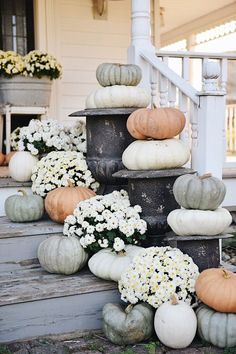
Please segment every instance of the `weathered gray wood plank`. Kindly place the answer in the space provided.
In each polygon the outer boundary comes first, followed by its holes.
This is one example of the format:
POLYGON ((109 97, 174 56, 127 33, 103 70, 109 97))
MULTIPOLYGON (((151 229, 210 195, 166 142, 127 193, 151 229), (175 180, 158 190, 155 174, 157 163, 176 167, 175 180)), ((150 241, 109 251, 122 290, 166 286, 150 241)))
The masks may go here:
POLYGON ((0 188, 13 187, 17 188, 18 186, 19 188, 26 187, 31 187, 32 183, 31 181, 29 182, 20 182, 16 181, 9 177, 5 177, 7 178, 0 178, 0 188))
POLYGON ((47 218, 38 221, 23 223, 14 223, 9 220, 6 216, 2 216, 1 218, 0 216, 0 239, 2 238, 6 238, 24 236, 31 236, 43 234, 53 234, 62 232, 63 228, 63 225, 61 224, 56 223, 51 220, 47 218))
POLYGON ((85 269, 73 275, 68 276, 51 274, 39 268, 35 268, 24 272, 19 271, 9 277, 6 272, 0 278, 0 306, 6 306, 6 305, 52 298, 64 297, 81 294, 117 289, 117 284, 114 282, 105 281, 98 278, 85 269))
POLYGON ((80 331, 101 329, 101 315, 103 306, 109 302, 120 302, 120 296, 117 290, 111 290, 96 292, 95 288, 95 292, 51 299, 47 299, 36 301, 3 306, 0 311, 0 343, 5 343, 17 340, 52 334, 60 334, 69 333, 75 331, 80 331))
MULTIPOLYGON (((37 251, 39 244, 47 238, 51 237, 52 234, 44 234, 29 236, 2 238, 0 238, 0 273, 7 271, 13 271, 14 269, 21 268, 32 259, 37 258, 37 251)), ((62 233, 55 234, 54 235, 62 235, 62 233)))

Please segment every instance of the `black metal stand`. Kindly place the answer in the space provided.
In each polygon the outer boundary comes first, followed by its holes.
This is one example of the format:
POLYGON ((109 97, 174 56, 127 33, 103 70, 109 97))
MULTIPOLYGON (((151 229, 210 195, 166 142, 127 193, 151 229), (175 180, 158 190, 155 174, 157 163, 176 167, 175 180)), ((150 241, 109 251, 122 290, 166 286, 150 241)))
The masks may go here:
POLYGON ((155 170, 136 171, 126 170, 122 170, 114 174, 113 177, 128 179, 128 192, 131 204, 132 205, 139 204, 142 208, 142 218, 148 223, 148 236, 144 244, 145 247, 161 245, 166 233, 170 230, 170 228, 167 223, 167 216, 172 210, 180 208, 179 204, 176 201, 173 194, 173 184, 178 177, 184 174, 195 173, 194 170, 187 168, 179 168, 177 169, 155 170))
POLYGON ((164 241, 172 247, 176 247, 180 249, 184 253, 188 254, 198 266, 200 271, 209 268, 218 268, 220 265, 220 249, 219 240, 229 238, 233 235, 225 234, 227 235, 205 236, 180 236, 173 234, 175 233, 171 233, 165 237, 164 241))
POLYGON ((88 166, 93 176, 100 184, 99 194, 104 194, 112 192, 114 190, 118 190, 127 186, 127 180, 111 177, 114 173, 124 168, 121 160, 123 152, 130 143, 134 141, 133 137, 129 133, 126 127, 126 123, 129 115, 138 108, 105 108, 103 109, 87 109, 73 113, 69 116, 79 117, 84 116, 86 117, 87 147, 87 156, 86 158, 88 166))

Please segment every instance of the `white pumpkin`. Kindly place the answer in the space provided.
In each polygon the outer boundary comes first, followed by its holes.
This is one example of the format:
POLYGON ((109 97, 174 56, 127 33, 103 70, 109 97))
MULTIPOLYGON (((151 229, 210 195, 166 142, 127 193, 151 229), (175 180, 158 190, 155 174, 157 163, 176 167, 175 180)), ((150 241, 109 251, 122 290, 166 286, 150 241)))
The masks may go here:
POLYGON ((133 86, 117 85, 107 87, 103 87, 98 89, 94 92, 89 95, 86 100, 86 108, 112 108, 133 107, 147 107, 150 102, 150 97, 146 91, 142 88, 133 86))
POLYGON ((30 152, 23 151, 19 151, 14 154, 10 160, 9 165, 9 172, 11 177, 15 180, 21 182, 25 182, 30 181, 32 173, 32 168, 36 165, 38 161, 37 157, 32 155, 30 152))
POLYGON ((120 279, 122 273, 127 267, 130 263, 134 257, 144 250, 144 248, 139 246, 131 245, 125 245, 125 252, 119 252, 118 254, 114 252, 109 248, 101 250, 94 254, 89 260, 88 265, 91 272, 98 277, 107 280, 112 280, 118 282, 120 279))
POLYGON ((219 208, 213 211, 205 210, 195 210, 177 209, 170 212, 167 218, 167 222, 174 232, 178 235, 184 236, 197 235, 211 236, 220 234, 230 225, 232 221, 232 217, 228 210, 223 208, 219 208))
POLYGON ((51 273, 56 273, 68 275, 76 272, 82 268, 86 263, 88 258, 88 254, 84 250, 80 243, 79 239, 73 236, 71 237, 55 235, 41 242, 38 248, 38 258, 41 266, 47 271, 51 273))
POLYGON ((156 311, 154 319, 154 325, 155 331, 160 341, 165 345, 171 348, 177 349, 180 348, 185 348, 190 345, 194 338, 196 333, 197 327, 197 319, 194 311, 188 304, 183 301, 172 300, 162 304, 156 311))
POLYGON ((125 167, 130 170, 153 170, 173 168, 181 167, 188 161, 190 156, 190 152, 189 148, 186 143, 180 140, 176 139, 168 139, 164 140, 153 140, 147 141, 141 140, 137 140, 133 142, 127 147, 123 153, 122 157, 122 161, 125 167))

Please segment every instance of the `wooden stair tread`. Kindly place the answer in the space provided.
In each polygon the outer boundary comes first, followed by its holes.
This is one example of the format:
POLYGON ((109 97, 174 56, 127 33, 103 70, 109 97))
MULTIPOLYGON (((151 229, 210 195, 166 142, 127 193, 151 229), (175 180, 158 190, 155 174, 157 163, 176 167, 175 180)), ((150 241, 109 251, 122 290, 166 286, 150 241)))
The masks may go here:
POLYGON ((63 229, 63 225, 61 224, 56 223, 51 220, 47 218, 38 221, 23 223, 15 223, 10 221, 6 216, 2 216, 1 218, 0 216, 0 239, 2 238, 6 238, 24 236, 31 236, 43 234, 55 234, 62 233, 63 229))
POLYGON ((39 300, 63 297, 109 290, 117 290, 117 285, 115 282, 107 281, 97 278, 86 268, 75 274, 67 276, 63 275, 49 273, 45 271, 38 265, 37 267, 30 269, 7 273, 4 273, 0 278, 0 306, 35 301, 39 300))
MULTIPOLYGON (((32 183, 31 181, 27 182, 21 182, 13 180, 11 177, 0 177, 0 188, 15 187, 15 188, 20 187, 31 187, 32 183)), ((4 172, 5 174, 5 169, 4 172)))

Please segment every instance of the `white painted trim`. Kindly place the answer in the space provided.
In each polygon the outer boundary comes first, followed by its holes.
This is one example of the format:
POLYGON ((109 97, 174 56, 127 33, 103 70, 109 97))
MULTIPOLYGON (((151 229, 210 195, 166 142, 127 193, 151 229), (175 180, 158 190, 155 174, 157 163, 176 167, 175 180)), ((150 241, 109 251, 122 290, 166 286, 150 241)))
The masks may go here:
POLYGON ((161 46, 163 47, 178 41, 182 39, 186 38, 193 33, 198 33, 210 29, 215 26, 220 25, 235 18, 236 8, 236 1, 230 4, 197 19, 176 28, 161 35, 161 46))
POLYGON ((144 59, 155 68, 166 78, 173 84, 180 89, 181 92, 191 99, 194 103, 198 105, 199 103, 199 98, 197 95, 197 90, 196 90, 182 78, 178 75, 159 59, 157 58, 155 54, 149 51, 140 51, 140 56, 144 59))
POLYGON ((35 47, 38 49, 43 50, 47 50, 47 40, 46 19, 46 0, 34 0, 34 18, 35 38, 35 47))

